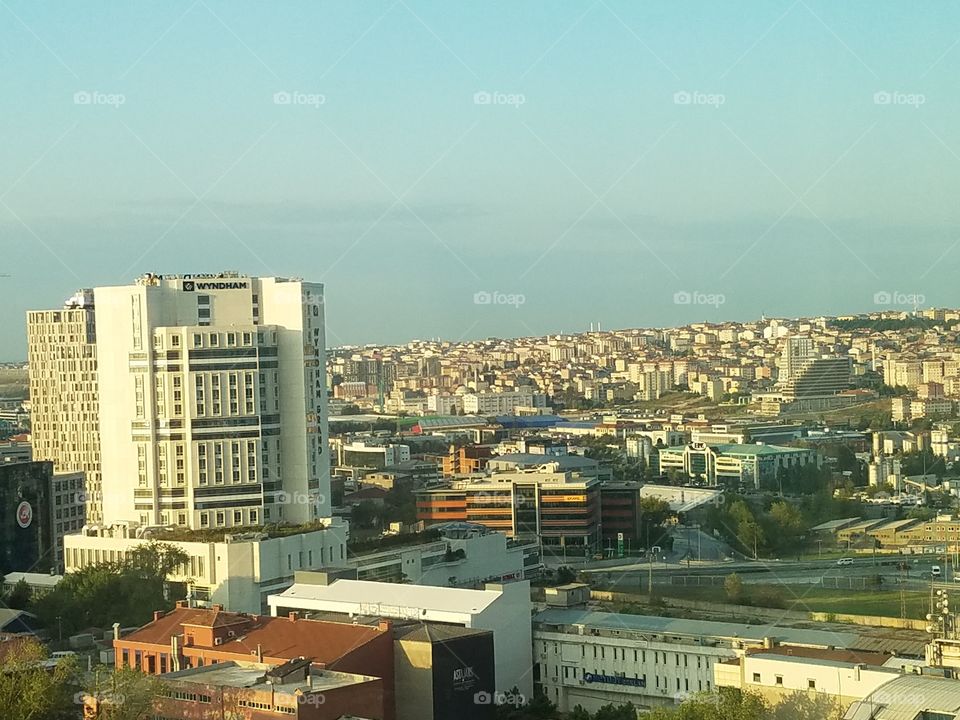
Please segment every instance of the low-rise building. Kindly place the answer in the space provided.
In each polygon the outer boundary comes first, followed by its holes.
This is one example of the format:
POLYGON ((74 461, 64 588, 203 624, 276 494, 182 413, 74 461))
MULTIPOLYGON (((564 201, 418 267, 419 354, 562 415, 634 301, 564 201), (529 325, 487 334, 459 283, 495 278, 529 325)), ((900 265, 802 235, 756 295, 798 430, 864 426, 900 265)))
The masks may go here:
POLYGON ((346 560, 347 524, 334 519, 328 526, 279 527, 244 533, 181 530, 168 532, 161 528, 141 528, 133 524, 121 524, 108 527, 86 526, 81 533, 65 536, 65 563, 67 573, 100 563, 119 561, 136 548, 153 538, 180 548, 189 558, 185 565, 177 569, 170 580, 186 584, 189 599, 199 606, 219 605, 237 612, 259 613, 265 611, 267 596, 291 587, 297 570, 315 570, 343 565, 346 560))
POLYGON ((480 525, 465 523, 448 523, 432 528, 440 533, 441 538, 434 542, 404 546, 353 556, 347 561, 348 565, 356 568, 356 579, 389 582, 407 582, 422 585, 477 588, 488 582, 505 582, 538 576, 540 566, 539 544, 524 544, 508 540, 506 536, 480 525))
MULTIPOLYGON (((383 679, 368 675, 313 668, 310 659, 295 659, 279 665, 246 661, 229 661, 163 674, 164 692, 154 703, 155 717, 167 720, 191 720, 200 716, 207 720, 230 720, 243 717, 277 716, 301 720, 339 720, 348 715, 378 720, 389 718, 383 679)), ((97 702, 94 698, 85 698, 85 708, 97 702)), ((111 702, 108 695, 104 702, 111 702)))
POLYGON ((715 682, 717 687, 730 687, 760 695, 774 706, 793 695, 815 693, 824 711, 829 710, 845 710, 850 704, 867 696, 878 688, 900 676, 903 670, 896 657, 889 654, 844 650, 787 646, 752 651, 715 665, 715 682))
POLYGON ((446 624, 493 632, 496 667, 495 689, 499 692, 507 692, 516 687, 525 698, 533 698, 533 680, 531 672, 531 616, 530 585, 525 581, 502 584, 487 584, 483 590, 474 590, 335 579, 327 585, 298 583, 282 593, 270 597, 268 601, 272 615, 282 615, 291 611, 340 615, 346 618, 368 616, 446 624))
MULTIPOLYGON (((191 608, 181 602, 170 613, 156 612, 152 622, 121 638, 115 629, 114 644, 116 668, 133 668, 150 675, 164 675, 191 669, 217 668, 221 663, 254 661, 278 665, 305 658, 318 669, 361 674, 382 680, 383 713, 377 716, 389 720, 394 719, 394 694, 393 629, 391 623, 386 621, 374 626, 304 619, 294 612, 284 618, 225 612, 219 605, 208 609, 191 608)), ((193 718, 198 715, 182 714, 175 717, 193 718)))
POLYGON ((737 483, 758 489, 764 486, 775 486, 779 471, 812 465, 819 468, 822 463, 822 456, 816 450, 759 444, 730 444, 708 445, 704 443, 691 443, 684 446, 664 448, 659 451, 659 472, 666 473, 673 471, 689 478, 697 479, 710 485, 737 483))
POLYGON ((577 704, 592 713, 604 705, 631 703, 641 710, 673 704, 690 694, 713 690, 715 686, 715 665, 745 654, 750 649, 770 648, 779 642, 818 648, 854 645, 858 636, 854 634, 793 628, 574 610, 549 609, 535 615, 533 625, 534 658, 537 682, 542 692, 564 712, 570 712, 577 704))

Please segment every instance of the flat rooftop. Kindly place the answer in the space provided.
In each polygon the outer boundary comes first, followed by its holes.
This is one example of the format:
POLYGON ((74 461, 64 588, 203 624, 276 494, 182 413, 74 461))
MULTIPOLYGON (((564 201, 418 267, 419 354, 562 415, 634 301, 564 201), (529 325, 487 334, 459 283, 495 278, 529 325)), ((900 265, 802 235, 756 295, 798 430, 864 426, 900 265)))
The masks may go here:
POLYGON ((307 680, 303 682, 289 682, 281 684, 268 684, 265 677, 276 666, 259 663, 238 663, 230 661, 189 669, 163 675, 165 679, 224 687, 252 689, 270 689, 277 693, 294 694, 298 691, 307 692, 321 692, 364 683, 378 678, 370 676, 324 670, 312 670, 307 680))
POLYGON ((683 619, 570 609, 551 609, 538 613, 533 620, 535 624, 564 625, 581 625, 601 629, 652 633, 694 638, 707 637, 761 642, 766 638, 772 638, 782 643, 815 647, 838 647, 845 648, 855 646, 859 638, 859 634, 821 630, 811 630, 771 624, 752 625, 746 624, 683 619))
POLYGON ((286 607, 284 601, 303 601, 327 604, 332 603, 347 606, 356 606, 361 613, 390 617, 412 608, 464 614, 476 614, 482 612, 501 597, 501 593, 494 590, 476 590, 339 579, 329 585, 317 585, 298 583, 278 595, 271 595, 268 600, 271 606, 286 607))

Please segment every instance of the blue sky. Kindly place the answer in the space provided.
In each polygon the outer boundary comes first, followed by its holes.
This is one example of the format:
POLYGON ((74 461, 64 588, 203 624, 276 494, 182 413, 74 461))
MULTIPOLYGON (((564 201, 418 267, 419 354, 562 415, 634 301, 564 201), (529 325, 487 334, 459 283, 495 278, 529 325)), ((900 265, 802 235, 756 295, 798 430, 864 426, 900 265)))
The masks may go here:
POLYGON ((126 283, 142 272, 200 272, 231 268, 254 274, 297 275, 326 282, 330 344, 521 335, 585 329, 597 319, 609 327, 673 325, 693 321, 874 310, 876 292, 920 294, 927 305, 956 305, 960 145, 956 83, 960 64, 960 5, 950 2, 749 2, 442 2, 435 0, 255 3, 190 0, 120 4, 1 0, 0 10, 0 274, 5 321, 0 326, 0 360, 24 357, 24 311, 56 306, 77 287, 126 283), (519 296, 523 302, 476 304, 478 291, 519 296))

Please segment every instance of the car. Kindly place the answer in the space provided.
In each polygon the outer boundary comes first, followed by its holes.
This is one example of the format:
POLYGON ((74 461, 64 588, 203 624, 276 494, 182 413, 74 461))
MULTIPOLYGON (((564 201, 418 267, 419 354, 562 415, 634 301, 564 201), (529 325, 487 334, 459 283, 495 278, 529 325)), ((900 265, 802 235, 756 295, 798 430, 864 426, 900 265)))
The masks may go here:
POLYGON ((849 557, 845 557, 837 560, 836 564, 839 566, 845 566, 853 564, 853 558, 849 557))
POLYGON ((941 567, 938 565, 934 565, 931 569, 931 577, 936 578, 941 577, 942 573, 941 567))

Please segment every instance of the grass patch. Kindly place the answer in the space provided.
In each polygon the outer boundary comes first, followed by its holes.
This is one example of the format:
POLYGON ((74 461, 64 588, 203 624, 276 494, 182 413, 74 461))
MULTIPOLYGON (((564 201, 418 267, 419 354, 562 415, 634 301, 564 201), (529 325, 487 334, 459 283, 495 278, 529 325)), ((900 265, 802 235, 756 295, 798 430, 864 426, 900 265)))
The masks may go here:
MULTIPOLYGON (((784 586, 779 584, 744 584, 744 591, 751 603, 759 607, 775 607, 788 610, 895 617, 901 617, 901 598, 899 590, 858 590, 822 588, 799 585, 784 586)), ((657 594, 663 597, 721 603, 731 603, 722 586, 689 586, 657 586, 657 594)), ((920 619, 929 611, 929 595, 926 591, 910 590, 904 592, 907 618, 920 619)))

